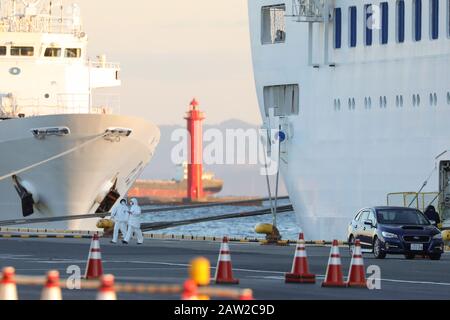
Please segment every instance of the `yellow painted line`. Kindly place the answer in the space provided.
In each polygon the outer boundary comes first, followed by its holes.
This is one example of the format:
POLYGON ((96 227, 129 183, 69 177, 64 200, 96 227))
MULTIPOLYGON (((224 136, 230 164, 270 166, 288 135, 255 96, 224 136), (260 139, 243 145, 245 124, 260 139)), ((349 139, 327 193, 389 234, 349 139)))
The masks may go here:
POLYGON ((27 239, 30 238, 30 235, 22 235, 19 237, 27 239))
POLYGON ((63 239, 66 237, 63 235, 56 235, 56 238, 59 239, 63 239))
POLYGON ((75 235, 74 238, 77 239, 81 239, 84 237, 81 235, 75 235))
POLYGON ((47 235, 39 235, 38 238, 44 239, 48 237, 47 235))
POLYGON ((12 238, 12 235, 4 235, 1 237, 6 238, 12 238))

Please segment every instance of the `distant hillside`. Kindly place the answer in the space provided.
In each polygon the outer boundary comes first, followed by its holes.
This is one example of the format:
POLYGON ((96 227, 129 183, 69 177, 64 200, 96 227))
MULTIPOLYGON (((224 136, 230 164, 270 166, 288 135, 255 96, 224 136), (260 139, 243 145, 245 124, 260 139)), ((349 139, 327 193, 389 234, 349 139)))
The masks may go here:
MULTIPOLYGON (((223 196, 267 196, 267 187, 266 178, 260 175, 260 165, 214 165, 205 167, 205 171, 211 171, 215 173, 216 177, 224 180, 224 188, 221 194, 223 196)), ((161 141, 154 158, 143 174, 142 179, 172 179, 175 175, 175 164, 172 163, 171 156, 171 152, 176 143, 171 141, 172 132, 177 129, 182 129, 182 126, 160 126, 161 134, 161 141)), ((212 128, 220 130, 224 136, 227 129, 241 129, 248 130, 256 127, 250 124, 237 120, 229 120, 214 126, 205 125, 204 130, 212 128)), ((280 194, 286 194, 284 185, 281 181, 280 188, 280 194)), ((272 186, 275 185, 273 176, 272 179, 272 186)))

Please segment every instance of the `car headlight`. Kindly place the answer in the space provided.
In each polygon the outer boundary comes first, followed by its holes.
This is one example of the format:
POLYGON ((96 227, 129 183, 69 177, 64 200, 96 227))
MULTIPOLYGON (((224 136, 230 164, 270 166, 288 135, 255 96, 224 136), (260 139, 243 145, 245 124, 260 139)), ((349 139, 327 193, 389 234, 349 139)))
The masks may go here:
POLYGON ((382 232, 382 234, 384 238, 393 239, 397 239, 398 237, 397 235, 389 232, 382 232))
POLYGON ((442 240, 443 238, 441 233, 439 233, 433 236, 433 240, 442 240))

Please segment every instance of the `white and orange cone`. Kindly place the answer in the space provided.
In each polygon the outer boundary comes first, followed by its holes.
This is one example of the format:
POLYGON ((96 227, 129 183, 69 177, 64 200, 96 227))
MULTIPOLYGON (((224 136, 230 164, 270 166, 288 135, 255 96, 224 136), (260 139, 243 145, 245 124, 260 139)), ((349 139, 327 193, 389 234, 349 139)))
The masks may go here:
POLYGON ((307 256, 304 237, 304 235, 302 232, 299 237, 299 242, 297 245, 295 254, 292 268, 292 272, 285 275, 285 283, 308 283, 313 284, 316 282, 316 278, 314 274, 309 273, 308 261, 307 256))
POLYGON ((15 278, 15 269, 11 267, 7 267, 3 269, 2 278, 0 282, 0 300, 5 301, 11 301, 18 300, 18 296, 16 283, 15 278))
POLYGON ((62 294, 60 286, 59 273, 59 272, 54 270, 48 272, 47 277, 46 283, 41 294, 41 300, 51 300, 55 301, 62 300, 62 294))
POLYGON ((85 274, 85 279, 100 279, 103 275, 102 259, 101 254, 99 237, 96 233, 93 237, 90 248, 85 274))
POLYGON ((334 240, 332 246, 328 264, 325 280, 322 284, 322 287, 346 287, 343 276, 341 260, 339 249, 339 244, 337 240, 334 240))
POLYGON ((115 279, 113 275, 104 275, 101 279, 101 286, 97 295, 96 300, 111 300, 109 301, 117 300, 117 297, 114 285, 115 281, 115 279))
POLYGON ((233 278, 232 264, 231 260, 231 256, 227 237, 224 237, 221 246, 220 251, 215 277, 215 284, 239 284, 239 280, 233 278))
POLYGON ((355 249, 352 257, 349 274, 347 284, 348 287, 364 288, 368 288, 367 285, 367 281, 365 272, 365 268, 363 259, 361 247, 360 240, 356 240, 355 245, 355 249))

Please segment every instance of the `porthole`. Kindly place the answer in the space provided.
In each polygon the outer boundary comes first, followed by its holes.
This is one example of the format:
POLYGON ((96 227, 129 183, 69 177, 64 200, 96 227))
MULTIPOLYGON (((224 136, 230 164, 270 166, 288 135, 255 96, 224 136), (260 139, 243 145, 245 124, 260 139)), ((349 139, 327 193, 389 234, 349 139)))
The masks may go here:
POLYGON ((49 97, 51 96, 47 93, 43 96, 47 99, 51 98, 49 97))

